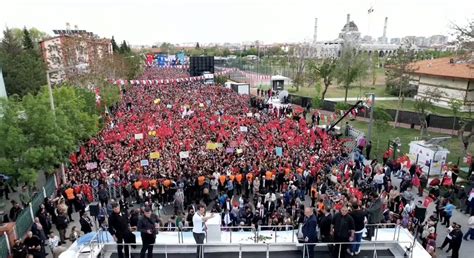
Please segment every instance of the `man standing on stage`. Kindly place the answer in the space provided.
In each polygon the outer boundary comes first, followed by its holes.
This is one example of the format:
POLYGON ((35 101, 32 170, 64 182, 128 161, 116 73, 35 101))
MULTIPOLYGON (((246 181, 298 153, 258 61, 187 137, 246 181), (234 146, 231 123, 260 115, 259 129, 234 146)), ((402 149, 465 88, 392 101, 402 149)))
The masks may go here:
POLYGON ((129 227, 128 219, 125 214, 121 212, 120 207, 118 203, 113 203, 112 205, 113 211, 109 218, 108 223, 109 228, 108 229, 110 233, 114 238, 114 239, 117 244, 117 250, 119 258, 124 258, 123 253, 123 249, 125 249, 125 257, 129 257, 129 245, 121 245, 126 243, 125 238, 131 233, 129 227))
POLYGON ((317 220, 316 216, 315 216, 312 208, 308 207, 306 207, 304 212, 305 216, 305 221, 302 230, 304 241, 305 242, 308 254, 306 257, 311 258, 315 257, 314 256, 314 245, 310 244, 312 243, 316 243, 317 241, 317 234, 316 230, 317 224, 317 220))
POLYGON ((145 258, 145 254, 148 249, 148 258, 153 258, 153 244, 155 244, 157 230, 156 229, 158 225, 156 219, 152 215, 151 209, 147 206, 144 210, 144 214, 138 222, 137 229, 141 232, 142 244, 142 248, 140 254, 140 258, 145 258))
POLYGON ((204 243, 205 235, 205 222, 211 218, 215 216, 213 215, 206 217, 205 218, 206 208, 204 205, 199 205, 198 208, 198 212, 195 213, 193 217, 193 235, 196 242, 197 245, 198 243, 197 250, 197 258, 202 258, 203 256, 202 244, 204 243))

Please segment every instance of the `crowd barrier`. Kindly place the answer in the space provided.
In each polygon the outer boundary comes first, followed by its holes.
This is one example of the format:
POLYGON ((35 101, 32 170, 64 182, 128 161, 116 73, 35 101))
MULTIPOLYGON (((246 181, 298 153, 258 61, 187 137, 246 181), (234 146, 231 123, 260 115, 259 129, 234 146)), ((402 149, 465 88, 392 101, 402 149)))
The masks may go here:
MULTIPOLYGON (((33 196, 32 200, 27 207, 24 207, 23 211, 18 215, 16 222, 16 231, 18 238, 22 238, 30 229, 34 221, 36 215, 40 208, 40 206, 43 202, 45 198, 49 197, 56 191, 57 187, 56 178, 52 175, 47 181, 45 185, 41 190, 33 196)), ((0 256, 1 257, 7 257, 5 256, 0 256)))

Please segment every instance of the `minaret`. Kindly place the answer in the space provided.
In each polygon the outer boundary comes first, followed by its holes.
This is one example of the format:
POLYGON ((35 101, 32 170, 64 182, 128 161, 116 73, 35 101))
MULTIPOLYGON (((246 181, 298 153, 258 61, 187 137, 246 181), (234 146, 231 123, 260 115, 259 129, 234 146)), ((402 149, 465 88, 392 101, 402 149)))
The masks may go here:
POLYGON ((313 44, 316 44, 317 42, 317 28, 318 18, 315 18, 314 31, 313 40, 313 44))
POLYGON ((349 24, 350 22, 350 14, 347 14, 347 19, 346 24, 349 24))
POLYGON ((386 33, 387 27, 388 17, 385 17, 385 20, 383 34, 383 38, 386 39, 386 33))

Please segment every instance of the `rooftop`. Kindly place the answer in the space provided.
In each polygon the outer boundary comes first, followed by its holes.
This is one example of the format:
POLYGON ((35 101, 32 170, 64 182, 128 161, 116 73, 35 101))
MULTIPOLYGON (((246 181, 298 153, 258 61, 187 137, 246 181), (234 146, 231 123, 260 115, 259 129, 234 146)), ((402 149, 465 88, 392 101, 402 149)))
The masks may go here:
POLYGON ((448 57, 446 58, 442 58, 430 60, 425 60, 416 62, 412 64, 414 69, 416 69, 415 74, 419 74, 437 76, 456 78, 469 79, 474 79, 474 65, 466 61, 458 60, 448 57))

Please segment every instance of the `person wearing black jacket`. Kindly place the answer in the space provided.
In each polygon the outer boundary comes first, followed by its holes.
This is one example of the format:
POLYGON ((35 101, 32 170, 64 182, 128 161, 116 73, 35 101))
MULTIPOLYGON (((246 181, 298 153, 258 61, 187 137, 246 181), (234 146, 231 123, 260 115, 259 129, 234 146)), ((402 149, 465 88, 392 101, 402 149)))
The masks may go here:
POLYGON ((151 209, 147 207, 144 210, 144 215, 139 219, 138 224, 138 231, 140 231, 142 240, 142 246, 140 254, 140 258, 145 258, 145 254, 148 249, 148 258, 153 258, 153 244, 155 244, 156 236, 157 232, 156 227, 157 227, 157 223, 156 219, 152 216, 151 209))
POLYGON ((80 220, 79 220, 81 227, 81 231, 83 231, 85 235, 86 234, 92 232, 92 220, 86 214, 84 210, 81 210, 80 213, 80 220))
POLYGON ((128 237, 131 233, 129 227, 128 219, 125 214, 121 213, 120 207, 118 203, 113 203, 112 205, 113 211, 109 218, 108 223, 108 230, 118 245, 117 246, 118 258, 124 258, 123 249, 125 249, 125 257, 129 257, 129 245, 121 245, 124 243, 128 243, 128 237))
POLYGON ((314 245, 310 244, 312 243, 316 243, 317 241, 317 234, 316 230, 317 224, 317 219, 315 215, 314 216, 313 208, 307 207, 304 212, 305 216, 305 221, 303 225, 302 230, 304 241, 307 245, 305 246, 307 251, 307 256, 305 257, 311 258, 315 257, 314 256, 314 245))
POLYGON ((56 219, 56 227, 59 233, 61 243, 64 244, 66 243, 66 231, 69 222, 68 217, 65 211, 59 213, 56 219))
MULTIPOLYGON (((354 233, 355 227, 353 218, 348 214, 348 208, 345 206, 341 208, 340 212, 335 214, 333 218, 333 233, 335 242, 349 242, 353 241, 354 237, 354 233)), ((337 257, 345 258, 345 253, 351 251, 347 250, 348 246, 347 244, 340 244, 334 251, 337 257)))
POLYGON ((27 256, 27 247, 20 241, 22 240, 16 239, 12 248, 12 258, 26 258, 27 256))
POLYGON ((39 237, 34 235, 33 235, 32 231, 28 231, 27 234, 26 238, 24 240, 24 245, 26 246, 28 254, 33 256, 35 258, 43 258, 44 256, 44 252, 42 252, 42 243, 39 237))
POLYGON ((452 253, 451 257, 454 258, 459 258, 459 251, 462 241, 463 234, 461 230, 460 229, 461 226, 458 224, 456 224, 452 232, 452 237, 450 245, 451 250, 452 248, 452 253))
POLYGON ((332 215, 329 208, 326 209, 321 211, 322 213, 320 217, 319 215, 319 225, 321 238, 321 242, 330 242, 331 240, 331 229, 332 219, 332 215))
POLYGON ((352 207, 353 210, 351 211, 350 216, 353 218, 354 222, 355 231, 354 238, 353 242, 354 242, 351 249, 352 256, 357 255, 360 253, 360 242, 362 241, 362 237, 365 226, 365 224, 367 221, 367 212, 360 209, 360 206, 357 204, 353 204, 352 207))

